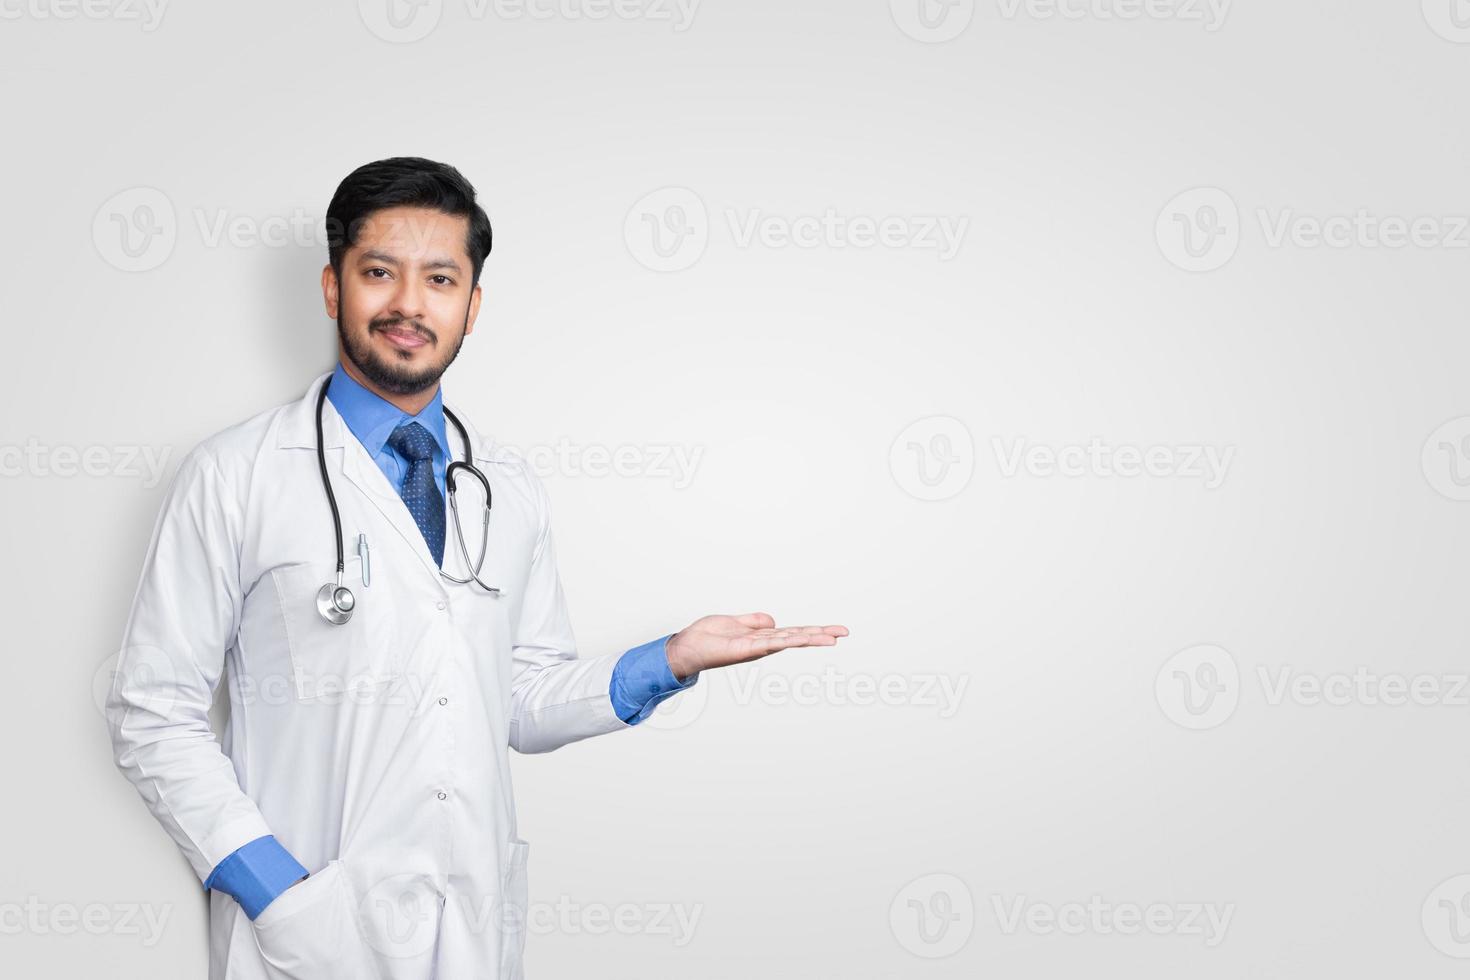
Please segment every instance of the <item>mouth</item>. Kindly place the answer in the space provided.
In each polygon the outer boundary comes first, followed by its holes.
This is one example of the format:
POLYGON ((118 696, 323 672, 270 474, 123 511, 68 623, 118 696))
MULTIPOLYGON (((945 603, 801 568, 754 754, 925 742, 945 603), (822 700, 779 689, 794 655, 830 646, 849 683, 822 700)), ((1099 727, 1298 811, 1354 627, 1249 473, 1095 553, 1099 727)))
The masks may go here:
POLYGON ((425 335, 412 330, 399 327, 391 328, 377 328, 379 332, 398 348, 406 350, 413 350, 421 348, 429 343, 429 338, 425 335))

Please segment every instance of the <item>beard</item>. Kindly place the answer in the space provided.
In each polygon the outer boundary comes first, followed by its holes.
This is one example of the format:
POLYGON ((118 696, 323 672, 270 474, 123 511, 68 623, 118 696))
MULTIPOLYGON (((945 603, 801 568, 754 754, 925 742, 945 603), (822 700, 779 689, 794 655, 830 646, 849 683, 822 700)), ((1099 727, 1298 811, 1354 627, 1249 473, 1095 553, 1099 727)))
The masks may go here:
MULTIPOLYGON (((442 363, 430 364, 420 368, 407 367, 402 360, 388 360, 380 356, 364 336, 361 344, 347 331, 339 308, 337 323, 340 342, 347 356, 366 378, 383 390, 397 395, 415 395, 433 386, 457 357, 464 341, 465 333, 463 328, 453 349, 442 363)), ((367 333, 393 327, 407 327, 427 339, 430 349, 438 346, 438 337, 417 321, 407 321, 397 316, 370 320, 367 333)), ((467 309, 465 327, 469 323, 467 309)))

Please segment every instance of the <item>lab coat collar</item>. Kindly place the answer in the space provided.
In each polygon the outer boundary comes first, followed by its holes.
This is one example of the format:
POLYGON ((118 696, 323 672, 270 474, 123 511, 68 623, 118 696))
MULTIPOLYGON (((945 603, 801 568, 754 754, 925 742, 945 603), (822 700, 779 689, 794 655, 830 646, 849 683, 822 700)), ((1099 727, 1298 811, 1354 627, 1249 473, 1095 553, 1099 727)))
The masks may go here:
POLYGON ((377 456, 397 428, 409 421, 418 422, 433 438, 442 457, 451 453, 447 438, 445 417, 443 411, 443 386, 437 386, 434 396, 417 415, 411 416, 354 379, 339 362, 333 372, 328 398, 343 416, 348 427, 373 456, 377 456))
MULTIPOLYGON (((331 375, 330 371, 318 375, 301 399, 284 407, 278 427, 276 443, 278 448, 315 449, 317 443, 315 426, 317 398, 322 386, 331 375)), ((459 404, 446 396, 442 403, 465 424, 475 448, 476 462, 514 464, 520 460, 514 452, 503 447, 491 436, 480 431, 459 404)), ((329 397, 323 409, 323 446, 328 449, 342 447, 350 433, 329 397)), ((449 424, 446 433, 451 459, 463 459, 464 450, 457 429, 449 424)))

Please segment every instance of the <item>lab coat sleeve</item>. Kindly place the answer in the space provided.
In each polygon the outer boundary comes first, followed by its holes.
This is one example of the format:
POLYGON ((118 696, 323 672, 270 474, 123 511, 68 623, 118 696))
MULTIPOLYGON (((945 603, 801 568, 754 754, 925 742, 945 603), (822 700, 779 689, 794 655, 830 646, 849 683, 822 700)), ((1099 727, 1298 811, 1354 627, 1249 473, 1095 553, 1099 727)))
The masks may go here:
POLYGON ((587 659, 579 659, 556 563, 548 496, 539 478, 528 472, 538 499, 540 529, 518 622, 514 625, 511 674, 510 747, 524 754, 548 752, 574 741, 632 726, 616 715, 609 690, 612 675, 622 650, 587 659))
POLYGON ((177 843, 202 883, 220 862, 248 842, 272 833, 256 805, 242 790, 233 767, 210 726, 208 713, 241 612, 240 545, 242 516, 237 487, 228 486, 215 459, 198 446, 185 457, 167 490, 149 545, 104 709, 118 767, 139 792, 149 809, 177 843))

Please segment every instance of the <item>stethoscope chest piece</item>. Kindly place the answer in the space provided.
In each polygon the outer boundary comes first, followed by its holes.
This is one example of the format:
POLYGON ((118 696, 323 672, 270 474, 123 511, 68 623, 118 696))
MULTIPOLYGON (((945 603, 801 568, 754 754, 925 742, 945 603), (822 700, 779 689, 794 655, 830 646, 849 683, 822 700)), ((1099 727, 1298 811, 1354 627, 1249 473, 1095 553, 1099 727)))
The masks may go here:
POLYGON ((320 614, 325 620, 334 625, 345 625, 350 619, 355 606, 355 598, 351 590, 337 583, 329 582, 322 586, 316 597, 316 603, 320 614))

